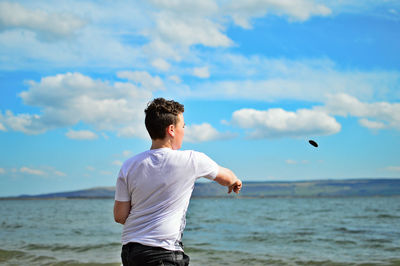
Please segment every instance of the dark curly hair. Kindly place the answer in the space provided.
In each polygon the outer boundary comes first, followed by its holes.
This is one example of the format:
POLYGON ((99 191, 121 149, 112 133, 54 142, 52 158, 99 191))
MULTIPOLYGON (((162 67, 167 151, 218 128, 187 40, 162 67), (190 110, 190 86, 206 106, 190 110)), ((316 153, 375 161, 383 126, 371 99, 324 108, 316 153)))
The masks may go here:
POLYGON ((145 120, 145 125, 148 132, 152 140, 160 139, 164 139, 166 134, 165 128, 172 124, 176 125, 179 114, 184 112, 184 105, 172 100, 166 100, 163 98, 156 98, 148 104, 147 107, 144 111, 146 115, 145 120))

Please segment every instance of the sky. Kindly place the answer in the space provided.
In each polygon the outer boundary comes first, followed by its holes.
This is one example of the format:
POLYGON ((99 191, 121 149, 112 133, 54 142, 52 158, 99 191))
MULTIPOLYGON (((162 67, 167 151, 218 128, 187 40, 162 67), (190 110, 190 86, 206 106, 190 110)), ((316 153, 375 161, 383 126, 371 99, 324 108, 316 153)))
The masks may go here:
POLYGON ((157 96, 175 100, 185 105, 185 137, 182 149, 190 149, 204 152, 222 166, 230 168, 244 181, 276 181, 375 178, 400 178, 400 2, 393 0, 340 1, 306 0, 255 0, 239 1, 219 0, 77 1, 38 1, 0 1, 0 197, 76 190, 102 186, 114 186, 120 166, 126 159, 150 148, 151 143, 144 126, 144 110, 148 102, 157 96), (308 143, 311 138, 320 146, 316 148, 308 143))

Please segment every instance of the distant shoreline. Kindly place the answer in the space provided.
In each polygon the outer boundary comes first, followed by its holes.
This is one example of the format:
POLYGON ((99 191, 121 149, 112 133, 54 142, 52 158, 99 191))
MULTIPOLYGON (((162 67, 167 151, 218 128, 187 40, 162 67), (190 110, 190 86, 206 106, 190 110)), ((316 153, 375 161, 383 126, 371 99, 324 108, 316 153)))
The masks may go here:
MULTIPOLYGON (((294 199, 321 199, 325 198, 329 199, 338 198, 393 198, 400 197, 400 195, 386 195, 364 196, 360 195, 350 196, 244 196, 236 195, 232 196, 228 195, 229 196, 193 196, 190 198, 195 199, 230 199, 234 200, 239 199, 294 199)), ((113 197, 80 197, 70 198, 66 197, 52 198, 40 198, 36 197, 30 198, 8 197, 0 198, 0 201, 9 201, 13 200, 18 201, 48 201, 55 200, 53 201, 74 200, 113 200, 113 197)))
MULTIPOLYGON (((215 182, 202 182, 195 183, 195 187, 193 193, 194 198, 254 198, 315 198, 328 197, 332 198, 339 197, 374 197, 400 196, 400 178, 386 178, 384 179, 363 179, 323 180, 297 181, 249 181, 243 182, 243 189, 239 195, 227 194, 227 188, 219 185, 215 182)), ((12 197, 2 197, 0 200, 9 200, 13 199, 20 200, 26 200, 49 199, 57 200, 70 199, 105 199, 114 198, 115 191, 115 187, 98 187, 94 188, 74 191, 51 193, 36 195, 23 195, 12 197)))

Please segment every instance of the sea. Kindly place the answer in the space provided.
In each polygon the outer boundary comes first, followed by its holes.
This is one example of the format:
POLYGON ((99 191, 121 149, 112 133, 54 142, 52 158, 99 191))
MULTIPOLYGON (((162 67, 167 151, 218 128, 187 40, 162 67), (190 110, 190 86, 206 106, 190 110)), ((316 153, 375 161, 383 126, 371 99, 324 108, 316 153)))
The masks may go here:
MULTIPOLYGON (((183 238, 186 253, 191 257, 190 265, 357 265, 400 265, 400 197, 311 198, 244 198, 234 196, 227 198, 192 198, 187 215, 187 223, 183 238)), ((120 255, 121 247, 120 238, 122 226, 113 221, 113 199, 69 199, 65 200, 0 200, 0 265, 121 265, 120 255)))

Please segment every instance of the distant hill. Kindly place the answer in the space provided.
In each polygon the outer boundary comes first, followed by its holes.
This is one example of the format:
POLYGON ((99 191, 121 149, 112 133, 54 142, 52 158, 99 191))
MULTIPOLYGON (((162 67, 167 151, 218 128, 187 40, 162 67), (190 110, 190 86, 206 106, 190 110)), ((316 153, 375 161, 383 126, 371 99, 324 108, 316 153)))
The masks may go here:
MULTIPOLYGON (((240 194, 241 197, 344 197, 367 196, 391 196, 400 195, 400 179, 355 179, 353 180, 327 180, 305 181, 281 182, 244 182, 242 190, 240 194)), ((212 183, 197 183, 193 195, 198 197, 221 196, 226 196, 227 188, 220 186, 214 182, 212 183)))
MULTIPOLYGON (((344 197, 367 196, 391 196, 400 195, 400 179, 355 179, 351 180, 324 180, 281 182, 244 182, 242 192, 238 195, 241 197, 344 197)), ((35 195, 22 195, 13 199, 45 199, 68 198, 113 198, 115 193, 115 187, 99 187, 88 189, 75 191, 35 195)), ((215 182, 209 182, 205 183, 196 183, 193 193, 193 197, 223 197, 232 196, 227 194, 227 188, 219 185, 215 182)))

